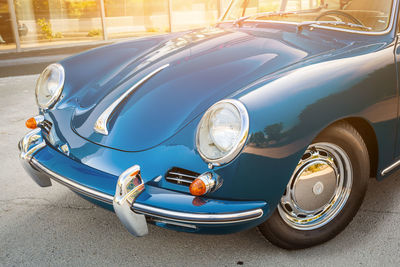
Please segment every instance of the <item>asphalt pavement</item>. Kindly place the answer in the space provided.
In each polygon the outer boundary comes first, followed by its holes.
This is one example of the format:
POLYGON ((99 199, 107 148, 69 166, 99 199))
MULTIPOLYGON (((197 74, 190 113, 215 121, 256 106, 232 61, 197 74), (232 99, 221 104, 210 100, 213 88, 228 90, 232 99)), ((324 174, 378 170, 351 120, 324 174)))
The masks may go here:
POLYGON ((113 213, 93 205, 58 183, 53 183, 53 187, 41 188, 34 183, 21 167, 18 158, 17 142, 28 131, 24 125, 26 119, 37 112, 34 97, 34 86, 37 75, 0 77, 0 266, 134 266, 234 266, 238 265, 255 266, 400 266, 400 172, 393 174, 381 183, 371 178, 367 195, 362 208, 347 229, 331 241, 313 248, 296 251, 286 251, 273 246, 262 237, 258 230, 254 229, 239 233, 219 236, 190 234, 171 231, 149 225, 149 235, 137 239, 127 232, 113 213))
POLYGON ((67 57, 87 50, 93 48, 107 44, 113 42, 102 42, 100 43, 77 45, 69 47, 58 47, 37 49, 33 50, 29 50, 21 52, 16 52, 0 53, 0 78, 7 77, 23 75, 36 74, 40 73, 46 66, 50 64, 61 60, 67 57))

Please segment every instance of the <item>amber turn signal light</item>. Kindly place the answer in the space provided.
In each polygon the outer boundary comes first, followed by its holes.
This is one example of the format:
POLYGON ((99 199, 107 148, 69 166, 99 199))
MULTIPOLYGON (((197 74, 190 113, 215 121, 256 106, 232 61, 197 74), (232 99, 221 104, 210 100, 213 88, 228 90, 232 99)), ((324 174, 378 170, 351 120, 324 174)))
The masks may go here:
POLYGON ((201 196, 206 194, 213 190, 215 187, 216 189, 217 179, 209 172, 202 174, 195 179, 190 185, 189 190, 192 195, 197 196, 201 196))
POLYGON ((42 115, 37 115, 37 116, 29 118, 26 122, 25 124, 27 128, 31 129, 35 129, 36 128, 42 124, 44 120, 44 116, 42 115))
POLYGON ((37 123, 34 117, 32 117, 28 119, 25 124, 27 128, 32 129, 38 128, 37 127, 37 123))
POLYGON ((191 183, 189 189, 191 194, 195 196, 200 196, 205 194, 206 192, 207 194, 207 188, 205 184, 202 180, 197 178, 191 183))

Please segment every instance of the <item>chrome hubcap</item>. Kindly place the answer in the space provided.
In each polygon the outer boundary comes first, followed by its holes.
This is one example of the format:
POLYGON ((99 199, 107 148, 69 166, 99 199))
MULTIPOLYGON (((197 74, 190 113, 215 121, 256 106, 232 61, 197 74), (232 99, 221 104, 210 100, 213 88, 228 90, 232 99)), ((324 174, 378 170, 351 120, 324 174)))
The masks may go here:
POLYGON ((353 181, 353 173, 351 163, 345 151, 336 145, 329 143, 317 143, 308 147, 302 158, 299 162, 294 172, 278 207, 279 214, 286 223, 293 228, 300 230, 312 230, 321 227, 331 221, 343 208, 350 194, 353 181))

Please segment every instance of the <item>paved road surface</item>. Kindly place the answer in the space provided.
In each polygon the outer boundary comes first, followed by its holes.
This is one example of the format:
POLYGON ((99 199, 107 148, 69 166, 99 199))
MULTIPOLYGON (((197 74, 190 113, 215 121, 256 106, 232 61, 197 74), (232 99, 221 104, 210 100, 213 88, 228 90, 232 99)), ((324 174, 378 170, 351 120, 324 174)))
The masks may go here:
POLYGON ((28 51, 21 52, 17 53, 15 52, 0 53, 0 78, 6 77, 23 75, 36 74, 40 73, 48 64, 59 61, 67 57, 87 50, 93 48, 104 45, 107 43, 112 43, 112 41, 108 42, 103 42, 91 44, 84 44, 76 46, 76 44, 70 47, 48 48, 39 49, 28 51))
POLYGON ((24 172, 18 161, 17 142, 26 131, 23 124, 26 118, 35 114, 34 86, 37 75, 32 76, 20 76, 0 79, 0 245, 0 265, 5 266, 31 265, 36 266, 72 265, 77 266, 87 265, 94 266, 112 265, 177 266, 198 265, 203 266, 234 266, 241 262, 246 266, 306 266, 310 265, 331 266, 400 266, 400 172, 379 183, 371 179, 368 193, 362 209, 347 229, 335 239, 318 247, 299 251, 285 251, 273 246, 263 239, 256 229, 236 234, 221 236, 204 236, 175 232, 151 226, 149 235, 141 238, 134 238, 125 230, 113 213, 97 207, 82 199, 66 188, 56 183, 51 188, 39 188, 24 172))

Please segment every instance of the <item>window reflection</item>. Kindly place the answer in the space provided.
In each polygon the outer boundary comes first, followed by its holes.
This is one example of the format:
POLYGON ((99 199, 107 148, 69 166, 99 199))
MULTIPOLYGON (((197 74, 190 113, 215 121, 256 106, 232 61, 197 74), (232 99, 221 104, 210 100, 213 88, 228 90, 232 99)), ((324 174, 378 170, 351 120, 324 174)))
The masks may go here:
POLYGON ((72 41, 76 42, 102 39, 100 11, 98 4, 96 0, 49 0, 45 1, 41 0, 14 0, 17 18, 20 24, 26 25, 27 31, 26 35, 20 35, 21 43, 22 47, 28 47, 40 45, 47 45, 67 43, 72 41))
POLYGON ((162 0, 154 0, 150 1, 142 0, 105 0, 105 7, 107 31, 110 38, 121 38, 133 36, 151 35, 154 34, 164 33, 169 31, 168 4, 168 1, 162 0))
MULTIPOLYGON (((106 39, 102 32, 106 32, 108 39, 116 39, 147 35, 161 34, 171 31, 178 31, 209 26, 216 22, 223 11, 229 4, 230 0, 107 0, 13 0, 18 28, 18 34, 22 48, 53 45, 101 40, 106 39), (102 1, 104 5, 104 18, 102 15, 102 1), (103 29, 103 17, 105 29, 103 29)), ((15 49, 14 38, 8 6, 8 0, 0 0, 0 49, 15 49)))
POLYGON ((15 48, 15 41, 13 35, 11 17, 9 11, 8 3, 7 0, 0 0, 0 50, 5 49, 11 49, 15 48))
POLYGON ((172 13, 171 11, 173 29, 176 31, 183 30, 200 27, 204 25, 209 25, 217 21, 218 17, 218 1, 208 0, 172 0, 172 13))

